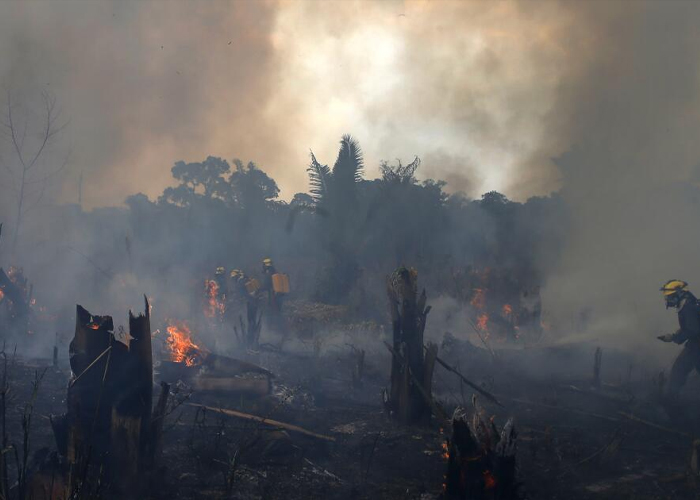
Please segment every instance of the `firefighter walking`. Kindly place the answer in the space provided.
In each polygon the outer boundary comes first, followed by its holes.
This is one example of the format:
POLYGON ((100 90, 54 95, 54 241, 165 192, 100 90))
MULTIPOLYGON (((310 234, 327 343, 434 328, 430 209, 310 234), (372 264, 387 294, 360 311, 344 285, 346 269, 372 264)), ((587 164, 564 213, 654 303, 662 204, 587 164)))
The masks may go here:
POLYGON ((679 328, 673 333, 659 336, 660 341, 684 344, 683 349, 675 361, 672 367, 668 384, 668 391, 670 396, 677 396, 680 390, 684 385, 689 374, 694 369, 700 372, 700 304, 697 299, 688 289, 688 284, 681 280, 670 280, 661 287, 667 308, 674 308, 678 310, 679 328))

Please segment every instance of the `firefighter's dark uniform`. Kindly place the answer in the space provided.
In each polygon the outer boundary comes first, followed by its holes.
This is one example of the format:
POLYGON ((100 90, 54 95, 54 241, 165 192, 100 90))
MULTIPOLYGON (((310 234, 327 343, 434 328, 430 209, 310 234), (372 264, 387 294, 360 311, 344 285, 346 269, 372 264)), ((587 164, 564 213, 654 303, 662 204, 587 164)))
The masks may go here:
POLYGON ((694 295, 687 291, 685 296, 678 312, 678 318, 680 327, 671 337, 672 341, 679 344, 685 344, 683 349, 675 361, 672 367, 668 386, 669 392, 673 394, 677 393, 685 383, 688 375, 694 368, 700 373, 700 305, 694 295))

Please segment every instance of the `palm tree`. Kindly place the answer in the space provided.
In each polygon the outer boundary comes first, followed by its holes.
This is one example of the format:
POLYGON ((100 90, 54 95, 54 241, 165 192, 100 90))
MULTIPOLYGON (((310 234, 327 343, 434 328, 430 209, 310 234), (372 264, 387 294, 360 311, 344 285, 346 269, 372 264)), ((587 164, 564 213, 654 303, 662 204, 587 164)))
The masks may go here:
POLYGON ((349 291, 358 275, 357 256, 357 245, 361 240, 358 235, 360 217, 357 216, 358 204, 358 184, 363 181, 364 164, 361 150, 357 141, 349 135, 344 135, 341 140, 338 156, 332 169, 318 161, 312 151, 310 164, 307 170, 310 183, 310 191, 315 211, 320 214, 325 215, 320 224, 322 231, 321 237, 331 255, 331 272, 321 285, 319 292, 327 299, 340 301, 349 291), (331 279, 334 283, 326 282, 331 279))
POLYGON ((312 151, 311 154, 311 162, 307 170, 310 182, 310 191, 316 205, 325 205, 328 210, 333 205, 337 206, 356 197, 356 185, 363 180, 364 164, 361 150, 357 141, 347 134, 342 137, 338 156, 332 170, 326 165, 320 164, 312 151))

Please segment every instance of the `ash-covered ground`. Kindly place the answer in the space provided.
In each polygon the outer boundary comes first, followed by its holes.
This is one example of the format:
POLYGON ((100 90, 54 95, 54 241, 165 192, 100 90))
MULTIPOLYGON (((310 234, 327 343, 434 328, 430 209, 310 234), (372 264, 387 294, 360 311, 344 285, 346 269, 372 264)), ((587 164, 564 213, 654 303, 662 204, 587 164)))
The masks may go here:
MULTIPOLYGON (((239 358, 266 368, 274 374, 271 394, 259 398, 225 391, 197 391, 185 382, 171 377, 171 397, 164 425, 163 453, 150 497, 187 499, 212 498, 268 499, 297 498, 436 498, 441 495, 446 463, 443 444, 449 436, 449 423, 434 415, 426 425, 408 426, 397 423, 383 408, 381 392, 389 383, 391 356, 380 349, 383 333, 342 332, 340 325, 336 333, 348 342, 321 348, 290 341, 282 350, 239 351, 239 358), (222 415, 218 409, 236 410, 297 426, 322 437, 222 415), (361 380, 356 380, 356 344, 368 349, 361 380)), ((432 395, 449 416, 460 405, 472 412, 476 404, 499 425, 513 416, 517 432, 517 465, 522 499, 660 499, 697 498, 697 456, 694 451, 700 405, 690 398, 698 389, 697 380, 691 380, 681 404, 672 408, 661 398, 663 378, 634 365, 627 353, 603 349, 599 382, 594 379, 595 344, 581 343, 494 347, 493 353, 472 343, 477 337, 460 340, 448 335, 439 350, 440 358, 499 399, 501 407, 477 395, 455 375, 436 365, 432 395)), ((48 359, 29 359, 18 353, 9 357, 9 402, 7 415, 11 442, 22 436, 21 418, 31 395, 35 372, 43 373, 32 412, 29 449, 43 456, 45 447, 56 450, 49 416, 65 412, 69 374, 66 345, 62 345, 57 367, 48 359)), ((156 362, 156 383, 163 378, 156 362)))

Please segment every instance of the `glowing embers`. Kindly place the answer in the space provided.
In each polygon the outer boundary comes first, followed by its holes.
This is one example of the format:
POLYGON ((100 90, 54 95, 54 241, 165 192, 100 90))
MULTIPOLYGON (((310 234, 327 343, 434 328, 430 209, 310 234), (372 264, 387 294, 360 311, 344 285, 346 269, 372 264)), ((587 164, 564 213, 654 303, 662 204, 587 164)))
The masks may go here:
POLYGON ((489 318, 488 314, 484 313, 481 313, 477 318, 476 326, 480 331, 484 331, 484 332, 488 331, 488 324, 489 318))
POLYGON ((166 340, 166 344, 170 352, 171 361, 178 363, 183 363, 187 366, 197 366, 201 364, 204 359, 208 354, 208 351, 195 343, 192 339, 192 333, 190 327, 184 322, 172 322, 166 329, 168 333, 166 340))

